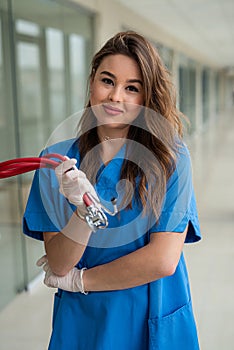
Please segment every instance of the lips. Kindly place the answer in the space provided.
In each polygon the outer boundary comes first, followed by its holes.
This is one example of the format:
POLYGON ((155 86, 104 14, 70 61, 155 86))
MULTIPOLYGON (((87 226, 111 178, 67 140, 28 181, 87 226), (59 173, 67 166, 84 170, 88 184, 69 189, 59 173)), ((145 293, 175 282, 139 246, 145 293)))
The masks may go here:
POLYGON ((124 112, 123 110, 113 106, 109 105, 105 105, 107 104, 103 105, 103 108, 106 113, 113 116, 114 115, 118 115, 123 113, 124 112))

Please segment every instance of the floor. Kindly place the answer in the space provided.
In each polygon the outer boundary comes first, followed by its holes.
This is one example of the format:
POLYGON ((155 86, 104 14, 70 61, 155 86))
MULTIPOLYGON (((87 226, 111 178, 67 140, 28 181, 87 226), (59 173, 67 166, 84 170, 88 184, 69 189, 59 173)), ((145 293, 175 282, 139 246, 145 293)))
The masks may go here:
POLYGON ((234 262, 234 193, 234 110, 223 116, 221 120, 214 123, 213 127, 205 132, 202 138, 195 141, 196 147, 192 147, 193 164, 195 185, 201 226, 203 234, 203 240, 196 245, 186 246, 185 250, 187 257, 187 262, 189 270, 193 297, 193 302, 200 336, 201 350, 234 350, 234 330, 233 326, 234 310, 234 276, 233 272, 234 262))
MULTIPOLYGON (((213 126, 206 130, 199 136, 195 137, 188 143, 190 148, 193 162, 194 182, 203 237, 202 241, 193 245, 186 245, 185 250, 189 273, 195 314, 198 326, 201 348, 203 350, 233 350, 234 342, 233 320, 234 316, 234 276, 233 272, 234 262, 234 246, 233 242, 234 226, 234 183, 233 179, 234 167, 234 110, 223 116, 219 121, 214 121, 213 126)), ((19 294, 0 314, 0 350, 46 350, 50 332, 52 297, 53 291, 42 285, 42 275, 37 280, 27 293, 19 294)))

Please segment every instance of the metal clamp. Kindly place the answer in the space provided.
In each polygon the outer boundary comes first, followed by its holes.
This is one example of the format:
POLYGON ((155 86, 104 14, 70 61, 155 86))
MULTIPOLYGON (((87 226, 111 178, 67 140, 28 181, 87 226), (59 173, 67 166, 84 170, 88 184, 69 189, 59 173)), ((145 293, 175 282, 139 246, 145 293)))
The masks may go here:
POLYGON ((87 214, 83 216, 85 217, 84 218, 92 230, 92 231, 96 232, 99 229, 105 229, 108 225, 108 221, 107 217, 104 212, 104 211, 108 213, 109 215, 114 216, 118 213, 117 205, 116 204, 117 200, 118 199, 114 198, 111 200, 113 207, 113 211, 111 211, 94 198, 89 192, 86 192, 83 196, 83 200, 87 210, 87 214))

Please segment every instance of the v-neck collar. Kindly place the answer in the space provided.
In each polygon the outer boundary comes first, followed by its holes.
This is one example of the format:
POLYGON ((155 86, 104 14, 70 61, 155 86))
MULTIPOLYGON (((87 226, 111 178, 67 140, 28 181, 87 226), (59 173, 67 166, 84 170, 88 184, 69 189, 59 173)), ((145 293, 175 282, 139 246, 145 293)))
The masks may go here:
POLYGON ((105 165, 102 161, 97 177, 97 185, 102 187, 105 186, 109 187, 119 181, 121 168, 124 160, 125 158, 126 148, 126 144, 124 144, 121 148, 111 160, 105 165))

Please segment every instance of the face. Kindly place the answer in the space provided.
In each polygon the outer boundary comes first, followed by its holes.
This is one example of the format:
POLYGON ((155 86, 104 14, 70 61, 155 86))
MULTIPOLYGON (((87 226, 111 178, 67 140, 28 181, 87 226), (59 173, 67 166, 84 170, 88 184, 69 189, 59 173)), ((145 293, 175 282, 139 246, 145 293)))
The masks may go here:
POLYGON ((132 121, 136 119, 144 102, 143 83, 139 67, 135 60, 127 56, 118 54, 106 56, 101 62, 90 85, 90 101, 92 109, 98 121, 98 125, 113 130, 128 128, 132 121))

